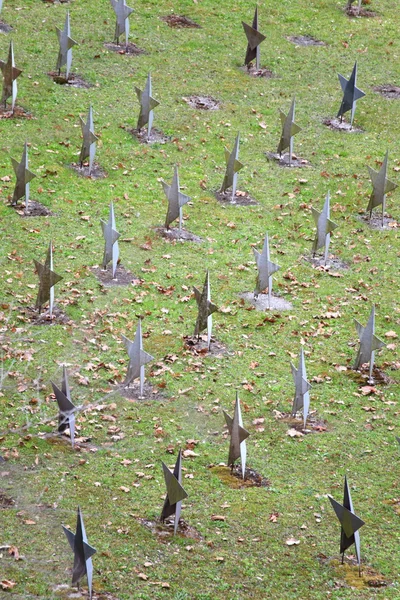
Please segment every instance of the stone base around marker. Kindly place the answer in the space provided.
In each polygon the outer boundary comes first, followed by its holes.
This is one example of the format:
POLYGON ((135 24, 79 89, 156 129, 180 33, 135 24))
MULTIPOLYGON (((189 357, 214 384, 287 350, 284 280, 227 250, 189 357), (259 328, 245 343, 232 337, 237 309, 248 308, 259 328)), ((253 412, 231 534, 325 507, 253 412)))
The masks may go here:
POLYGON ((241 71, 247 74, 252 77, 259 78, 273 78, 274 76, 273 72, 269 69, 264 67, 264 68, 257 69, 251 62, 249 65, 245 65, 239 68, 241 71))
POLYGON ((0 106, 0 119, 25 118, 29 119, 33 118, 31 113, 22 107, 20 106, 15 106, 13 111, 8 107, 0 106))
POLYGON ((227 348, 221 343, 212 336, 210 344, 210 348, 208 348, 207 343, 207 335, 202 335, 198 336, 183 336, 184 346, 187 350, 196 355, 221 355, 227 352, 227 348))
POLYGON ((232 191, 228 190, 223 192, 216 189, 213 193, 216 199, 220 202, 224 204, 228 204, 234 206, 245 206, 258 205, 258 202, 253 198, 248 193, 237 190, 235 195, 232 200, 232 191))
POLYGON ((388 84, 384 84, 384 85, 374 87, 373 90, 383 96, 389 99, 400 99, 400 87, 399 87, 395 85, 388 84))
POLYGON ((349 133, 363 133, 364 131, 363 129, 359 128, 353 126, 344 119, 342 121, 338 118, 327 118, 322 121, 324 125, 328 127, 333 130, 346 132, 349 133))
MULTIPOLYGON (((303 415, 301 414, 294 416, 289 412, 282 412, 275 410, 275 419, 283 422, 288 425, 289 431, 294 430, 302 435, 313 433, 322 433, 328 430, 327 424, 325 420, 319 418, 316 411, 310 411, 307 418, 306 427, 304 429, 304 424, 303 415)), ((294 431, 292 437, 298 437, 294 431)))
POLYGON ((183 15, 170 14, 170 15, 160 17, 160 19, 168 24, 172 28, 201 28, 201 26, 192 20, 187 17, 183 15))
POLYGON ((0 32, 3 33, 7 33, 13 30, 13 27, 7 24, 7 23, 0 19, 0 32))
POLYGON ((102 45, 107 49, 111 51, 122 55, 131 56, 137 56, 145 53, 145 51, 132 42, 128 42, 128 44, 122 43, 119 44, 114 42, 106 42, 102 45))
POLYGON ((242 474, 242 469, 240 464, 235 464, 233 469, 223 464, 218 465, 209 465, 211 472, 217 475, 218 478, 229 487, 235 489, 241 489, 251 487, 270 487, 270 481, 252 468, 246 467, 244 480, 242 474))
POLYGON ((21 204, 9 205, 22 217, 35 217, 52 216, 55 214, 51 210, 42 204, 34 200, 29 200, 28 207, 26 211, 25 204, 21 204))
POLYGON ((63 74, 58 75, 58 72, 51 71, 46 74, 58 85, 63 85, 67 87, 70 87, 86 89, 93 87, 93 85, 83 79, 80 75, 76 74, 70 74, 68 78, 63 74))
POLYGON ((271 303, 269 305, 268 294, 259 294, 257 298, 254 298, 254 293, 250 292, 245 292, 238 295, 244 300, 254 306, 256 310, 264 312, 270 310, 275 311, 279 311, 292 310, 292 304, 288 301, 283 298, 272 293, 271 298, 271 303))
POLYGON ((122 286, 133 285, 137 285, 140 283, 140 279, 137 278, 128 270, 121 264, 118 264, 116 270, 114 279, 112 272, 111 266, 109 264, 106 270, 99 266, 95 266, 90 268, 90 270, 96 277, 101 284, 106 287, 122 286))
POLYGON ((200 243, 204 242, 202 238, 184 229, 184 228, 180 229, 176 227, 167 229, 164 227, 157 227, 156 230, 160 236, 170 241, 180 241, 182 242, 189 241, 197 243, 200 243))
POLYGON ((133 402, 142 402, 155 400, 159 400, 165 397, 161 391, 149 383, 145 379, 143 390, 143 396, 140 395, 140 384, 139 380, 132 382, 129 386, 125 386, 121 384, 117 386, 117 390, 121 396, 133 402))
POLYGON ((304 260, 309 263, 318 270, 329 272, 332 269, 338 269, 345 270, 349 268, 349 265, 336 256, 329 254, 327 263, 325 266, 325 260, 324 256, 316 255, 317 256, 308 255, 304 256, 304 260))
POLYGON ((311 166, 309 162, 305 158, 298 157, 294 154, 292 154, 292 159, 289 163, 289 153, 285 153, 281 155, 278 153, 270 152, 266 152, 265 154, 268 160, 275 161, 280 167, 289 168, 302 168, 311 166))
POLYGON ((82 168, 80 163, 71 163, 71 167, 79 176, 94 179, 101 179, 107 177, 106 171, 96 162, 94 162, 91 172, 89 174, 89 163, 84 162, 82 168))
POLYGON ((186 97, 181 97, 190 107, 194 109, 205 110, 218 110, 220 107, 220 102, 212 97, 204 95, 193 95, 186 97))
POLYGON ((73 323, 72 319, 63 312, 58 306, 53 306, 53 312, 52 317, 50 317, 48 309, 44 310, 39 314, 37 309, 33 307, 22 307, 21 312, 30 320, 33 325, 50 325, 59 324, 63 325, 73 323))
POLYGON ((286 39, 296 45, 301 46, 324 46, 328 45, 325 42, 318 40, 312 36, 308 35, 296 35, 294 36, 286 36, 286 39))
POLYGON ((382 221, 382 215, 377 213, 372 213, 371 219, 368 214, 359 215, 358 218, 360 221, 368 225, 371 229, 380 230, 385 230, 396 229, 400 227, 400 223, 388 215, 384 215, 384 216, 382 221))

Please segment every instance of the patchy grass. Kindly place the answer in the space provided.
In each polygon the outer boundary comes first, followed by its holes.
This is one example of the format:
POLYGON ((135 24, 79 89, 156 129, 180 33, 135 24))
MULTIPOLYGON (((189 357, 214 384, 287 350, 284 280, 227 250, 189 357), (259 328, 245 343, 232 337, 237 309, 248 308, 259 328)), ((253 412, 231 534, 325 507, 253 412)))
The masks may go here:
MULTIPOLYGON (((389 584, 380 594, 386 599, 398 598, 399 522, 390 500, 397 496, 399 348, 399 228, 372 229, 358 216, 365 211, 371 189, 366 165, 376 168, 389 149, 389 177, 399 183, 400 103, 374 92, 374 88, 398 84, 399 20, 397 5, 389 0, 370 0, 376 18, 349 19, 340 0, 281 2, 259 7, 260 30, 268 37, 261 47, 261 65, 275 74, 273 78, 253 78, 241 70, 246 46, 241 21, 251 22, 253 7, 240 1, 143 0, 132 15, 130 41, 146 52, 133 57, 109 51, 103 44, 113 41, 114 17, 110 6, 94 0, 65 4, 6 0, 1 17, 12 27, 16 65, 20 68, 18 103, 32 118, 1 118, 0 189, 0 353, 0 493, 16 502, 1 507, 1 544, 17 546, 22 561, 3 552, 1 577, 16 583, 4 596, 50 600, 72 592, 56 586, 70 583, 72 557, 60 524, 75 526, 77 504, 82 508, 89 540, 97 549, 94 561, 94 589, 103 597, 129 599, 309 598, 364 599, 372 596, 317 556, 338 554, 340 530, 326 494, 342 499, 343 474, 348 474, 355 510, 366 523, 360 533, 364 569, 373 569, 389 584), (247 464, 270 481, 270 487, 232 489, 207 467, 228 460, 222 408, 231 409, 239 390, 244 423, 250 433, 247 464), (181 516, 200 536, 194 540, 178 536, 163 544, 140 520, 157 522, 164 492, 161 459, 173 466, 178 448, 192 448, 196 455, 183 460, 183 481, 188 494, 181 516), (311 389, 311 407, 328 428, 323 434, 291 437, 273 411, 289 413, 293 396, 290 363, 303 345, 311 389), (147 367, 148 383, 161 394, 137 402, 119 395, 115 386, 123 381, 128 361, 120 335, 133 336, 138 318, 142 316, 145 348, 156 360, 147 367), (282 266, 274 278, 274 291, 292 303, 292 311, 259 313, 239 296, 253 290, 256 276, 252 247, 260 248, 268 230, 272 260, 282 266), (50 240, 54 243, 54 268, 64 278, 56 288, 56 303, 68 319, 52 326, 35 325, 28 316, 38 290, 32 259, 43 260, 50 240), (378 334, 389 346, 376 354, 376 365, 389 379, 370 387, 350 370, 358 348, 353 319, 366 323, 372 302, 376 304, 378 334), (214 316, 214 337, 228 352, 191 354, 185 347, 185 336, 192 336, 197 312, 191 286, 201 286, 209 268, 213 300, 222 310, 214 316), (91 271, 102 262, 103 247, 99 219, 106 218, 113 199, 120 238, 121 266, 135 276, 135 285, 105 287, 91 271), (184 207, 184 228, 203 239, 203 244, 165 240, 155 230, 164 224, 166 205, 160 179, 171 181, 174 164, 179 164, 181 185, 193 202, 184 207), (338 225, 329 250, 348 270, 316 269, 307 261, 315 232, 311 206, 319 210, 329 189, 333 219, 338 225), (30 142, 31 196, 55 215, 22 218, 7 205, 15 183, 10 157, 20 158, 24 141, 30 142), (359 67, 358 86, 368 94, 358 103, 354 126, 363 131, 354 135, 328 129, 322 120, 335 117, 342 98, 336 72, 349 76, 356 59, 359 67), (77 448, 56 436, 57 412, 49 381, 60 382, 63 363, 68 364, 74 404, 84 407, 77 417, 77 448), (295 153, 311 163, 308 169, 283 169, 266 159, 265 152, 276 152, 280 133, 279 108, 286 112, 296 94, 296 121, 303 129, 295 138, 295 153), (86 89, 55 84, 46 74, 55 68, 57 53, 55 26, 62 26, 67 8, 71 14, 71 33, 76 42, 72 70, 92 86, 86 89), (161 104, 155 110, 154 126, 168 138, 167 143, 142 144, 128 132, 136 127, 138 106, 134 86, 141 88, 151 70, 154 96, 161 104), (259 204, 244 206, 218 203, 213 194, 224 178, 224 145, 230 149, 239 130, 241 138, 238 190, 248 192, 259 204), (79 119, 92 103, 98 141, 96 161, 108 177, 95 180, 78 176, 69 166, 77 160, 81 145, 79 119), (200 29, 171 28, 159 19, 175 11, 200 24, 200 29), (190 96, 218 98, 219 111, 200 111, 186 104, 190 96), (289 36, 312 36, 327 45, 299 47, 287 40, 289 36), (301 543, 289 547, 285 541, 293 536, 301 543), (212 521, 212 515, 225 515, 225 521, 212 521)), ((387 211, 394 223, 400 223, 399 190, 387 196, 387 211)), ((0 57, 6 58, 10 36, 1 34, 0 57)))

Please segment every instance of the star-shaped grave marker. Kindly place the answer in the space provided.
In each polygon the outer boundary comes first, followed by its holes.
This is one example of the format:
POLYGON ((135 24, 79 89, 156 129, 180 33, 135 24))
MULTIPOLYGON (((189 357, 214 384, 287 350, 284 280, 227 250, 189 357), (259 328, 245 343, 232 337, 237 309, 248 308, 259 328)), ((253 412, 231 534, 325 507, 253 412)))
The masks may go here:
POLYGON ((383 162, 378 172, 377 171, 368 166, 368 168, 373 188, 367 209, 369 211, 371 219, 373 209, 382 204, 382 227, 384 222, 384 216, 386 201, 386 194, 396 189, 398 185, 389 179, 387 178, 388 160, 388 151, 387 151, 383 162))
POLYGON ((170 516, 175 515, 174 524, 174 534, 176 534, 180 518, 182 501, 189 496, 181 485, 182 479, 181 463, 182 459, 181 450, 179 450, 178 455, 173 472, 172 473, 166 464, 162 462, 163 471, 167 493, 163 508, 161 514, 160 519, 163 523, 170 516))
POLYGON ((113 203, 110 203, 108 221, 100 220, 103 234, 105 242, 103 258, 103 269, 106 270, 109 262, 112 262, 112 274, 114 279, 115 277, 119 256, 119 250, 118 241, 120 234, 116 229, 115 217, 113 203))
POLYGON ((61 67, 66 66, 65 80, 68 80, 72 63, 72 49, 74 45, 78 45, 76 41, 71 38, 70 25, 70 20, 69 11, 67 11, 64 26, 62 30, 56 27, 56 33, 58 38, 59 44, 59 52, 57 60, 56 68, 59 76, 61 73, 61 67))
POLYGON ((168 209, 164 228, 169 229, 172 222, 178 218, 179 218, 179 231, 182 227, 182 207, 192 199, 190 197, 180 192, 178 168, 179 167, 175 166, 174 175, 171 185, 162 180, 163 189, 168 200, 168 209))
POLYGON ((306 427, 306 423, 309 411, 310 401, 310 397, 309 393, 311 386, 307 379, 307 378, 303 347, 300 349, 298 369, 292 362, 291 365, 292 374, 295 387, 295 394, 292 407, 292 416, 295 416, 299 411, 303 410, 303 414, 304 430, 306 427))
POLYGON ((25 142, 21 160, 20 162, 12 158, 12 164, 16 177, 16 182, 11 203, 11 205, 16 205, 19 199, 25 196, 25 212, 28 212, 29 199, 30 193, 30 182, 37 176, 29 170, 28 161, 28 147, 27 142, 25 142))
POLYGON ((352 127, 356 108, 356 101, 365 96, 365 93, 357 87, 357 61, 354 65, 352 73, 348 80, 340 74, 338 74, 339 79, 343 94, 343 98, 337 115, 342 123, 343 116, 346 112, 351 111, 350 124, 352 127))
POLYGON ((37 262, 39 261, 34 260, 35 267, 39 277, 39 289, 36 302, 36 306, 40 315, 43 305, 47 302, 49 302, 49 316, 52 318, 54 302, 54 286, 64 278, 53 271, 53 265, 52 242, 50 242, 45 262, 44 264, 37 262))
POLYGON ((290 108, 288 113, 286 114, 280 110, 280 116, 282 125, 282 129, 280 141, 277 149, 277 153, 282 157, 282 153, 289 147, 289 166, 292 162, 293 148, 293 137, 302 130, 295 122, 295 98, 293 98, 290 108))
POLYGON ((231 200, 233 203, 236 194, 237 180, 238 172, 242 169, 244 165, 238 160, 239 154, 240 134, 238 134, 235 141, 233 149, 230 153, 227 147, 225 147, 226 170, 223 182, 221 187, 220 192, 224 192, 231 188, 232 188, 232 193, 231 200))
POLYGON ((152 89, 151 74, 149 73, 147 78, 146 85, 143 91, 136 87, 135 88, 136 93, 140 104, 140 110, 137 125, 137 129, 139 130, 147 124, 147 131, 148 141, 150 138, 154 115, 153 111, 160 103, 152 97, 152 89))
POLYGON ((93 167, 96 150, 96 142, 98 139, 94 133, 93 110, 90 104, 86 123, 80 116, 80 121, 83 139, 80 155, 80 164, 82 169, 85 158, 89 158, 89 175, 91 174, 93 167))
POLYGON ((312 252, 314 257, 318 249, 325 246, 324 260, 324 264, 327 265, 329 251, 330 239, 330 235, 338 226, 337 224, 330 220, 330 193, 328 192, 326 196, 324 206, 321 212, 318 211, 312 207, 312 213, 317 229, 312 248, 312 252))
POLYGON ((258 272, 256 283, 256 287, 254 291, 254 298, 256 299, 261 292, 267 288, 268 288, 268 297, 269 307, 271 306, 272 286, 272 275, 280 269, 279 265, 271 262, 270 257, 268 232, 264 241, 263 249, 261 253, 253 248, 254 255, 258 272))
POLYGON ((55 394, 59 409, 59 421, 58 432, 63 433, 68 427, 70 431, 71 446, 74 447, 75 430, 75 416, 76 406, 72 403, 66 367, 64 365, 63 370, 63 374, 61 388, 61 390, 57 385, 52 382, 51 383, 53 389, 53 393, 55 394))
POLYGON ((223 412, 230 436, 230 442, 228 464, 233 469, 235 461, 240 458, 241 462, 242 478, 245 478, 246 465, 247 449, 245 440, 250 436, 249 432, 243 428, 243 424, 240 405, 239 395, 236 392, 236 399, 233 419, 225 410, 223 412))
POLYGON ((17 79, 22 72, 22 71, 15 66, 13 46, 13 42, 10 40, 9 51, 7 61, 0 61, 0 66, 3 76, 3 81, 2 102, 5 108, 7 107, 7 101, 10 96, 12 98, 11 107, 12 112, 14 112, 15 104, 17 96, 17 79))
POLYGON ((254 16, 252 26, 249 25, 244 22, 242 22, 243 27, 248 41, 248 44, 244 64, 249 65, 255 58, 256 62, 256 69, 259 70, 260 68, 260 50, 259 45, 267 38, 258 31, 258 8, 256 7, 254 16))
POLYGON ((122 334, 122 339, 125 345, 129 358, 128 370, 122 386, 128 386, 133 381, 138 378, 140 379, 140 397, 143 397, 144 381, 144 374, 145 376, 144 366, 155 358, 143 350, 143 345, 141 321, 139 319, 136 331, 134 341, 131 341, 122 334))
POLYGON ((116 23, 114 41, 119 45, 119 37, 125 33, 125 42, 128 46, 129 30, 129 17, 133 10, 133 9, 126 5, 126 0, 111 0, 111 4, 116 16, 116 23))
POLYGON ((354 320, 359 339, 360 344, 357 356, 353 368, 358 370, 364 364, 369 362, 369 382, 373 384, 373 372, 375 351, 387 345, 375 335, 375 307, 373 304, 368 321, 364 328, 359 321, 355 319, 354 320))
POLYGON ((359 573, 361 576, 360 555, 360 540, 359 529, 365 524, 354 512, 350 491, 347 480, 345 476, 344 489, 344 495, 343 504, 341 504, 336 501, 330 496, 328 496, 332 506, 341 525, 340 553, 342 554, 342 564, 344 561, 344 554, 347 549, 354 544, 356 552, 357 562, 359 566, 359 573))
POLYGON ((92 598, 92 580, 93 572, 92 557, 96 552, 95 548, 88 544, 88 542, 84 525, 82 513, 78 506, 77 522, 75 534, 64 526, 63 529, 74 555, 74 560, 72 580, 72 585, 79 585, 80 579, 86 575, 88 584, 89 596, 89 600, 92 598))
POLYGON ((208 269, 202 291, 195 287, 193 289, 198 308, 198 314, 195 326, 194 336, 199 336, 204 329, 207 329, 207 346, 208 350, 210 347, 212 332, 212 314, 218 311, 218 307, 211 302, 211 296, 209 274, 208 269))

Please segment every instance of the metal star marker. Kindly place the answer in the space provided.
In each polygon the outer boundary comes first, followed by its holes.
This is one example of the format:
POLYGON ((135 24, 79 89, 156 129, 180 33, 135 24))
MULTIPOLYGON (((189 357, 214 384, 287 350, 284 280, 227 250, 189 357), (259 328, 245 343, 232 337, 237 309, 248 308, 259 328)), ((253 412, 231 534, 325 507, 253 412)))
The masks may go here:
POLYGON ((175 166, 174 175, 171 185, 162 180, 162 183, 164 191, 168 200, 168 210, 165 223, 165 228, 169 229, 170 224, 176 219, 179 218, 179 231, 182 227, 182 207, 192 199, 190 197, 180 192, 179 178, 177 165, 175 166))
POLYGON ((56 31, 59 43, 59 52, 57 60, 56 68, 59 76, 61 73, 61 69, 65 64, 66 68, 65 78, 68 79, 72 63, 72 47, 79 44, 71 38, 70 25, 70 20, 69 11, 67 11, 64 27, 62 30, 56 27, 56 31))
POLYGON ((377 171, 368 166, 368 168, 373 188, 367 209, 369 211, 371 219, 373 209, 382 204, 382 227, 384 222, 384 216, 386 201, 386 194, 391 191, 392 191, 398 187, 398 185, 387 178, 388 160, 388 151, 387 151, 383 162, 379 171, 377 171))
POLYGON ((146 85, 143 91, 136 87, 135 88, 136 93, 140 104, 140 111, 137 124, 137 129, 139 130, 147 124, 147 131, 148 141, 150 138, 153 121, 154 116, 153 111, 160 103, 153 98, 152 97, 152 88, 151 75, 149 72, 147 79, 146 85))
POLYGON ((127 374, 122 385, 127 386, 135 379, 140 378, 140 396, 143 397, 144 379, 144 366, 155 358, 143 350, 142 330, 141 325, 141 320, 139 320, 136 331, 134 341, 131 341, 122 334, 122 338, 129 356, 129 361, 127 374))
POLYGON ((342 565, 344 561, 344 553, 351 545, 355 545, 357 561, 359 566, 359 573, 361 576, 360 555, 360 542, 359 529, 365 524, 354 512, 353 505, 347 480, 345 476, 344 489, 344 495, 343 504, 341 504, 336 501, 329 495, 329 499, 339 521, 341 525, 340 553, 342 554, 342 565))
POLYGON ((212 329, 212 314, 218 311, 218 307, 211 302, 211 296, 209 276, 209 273, 207 269, 204 285, 201 293, 195 286, 193 289, 198 308, 198 314, 195 326, 194 336, 198 336, 203 330, 207 328, 207 347, 210 348, 212 329))
POLYGON ((373 383, 373 378, 372 376, 373 372, 375 351, 387 345, 375 335, 375 307, 373 304, 368 321, 364 328, 355 318, 354 320, 360 343, 359 349, 353 368, 358 369, 364 364, 369 362, 369 381, 373 383))
POLYGON ((289 165, 291 164, 293 151, 293 137, 302 129, 294 122, 295 116, 295 98, 293 98, 289 111, 287 115, 280 110, 280 115, 282 126, 282 131, 280 141, 277 149, 277 153, 281 156, 283 151, 289 147, 289 165))
POLYGON ((123 34, 125 34, 125 42, 128 46, 129 30, 129 18, 128 18, 133 11, 134 10, 126 5, 126 0, 111 0, 111 4, 116 16, 116 23, 114 39, 115 43, 119 44, 119 37, 123 34))
POLYGON ((112 273, 114 279, 115 277, 116 270, 119 257, 119 251, 118 240, 120 236, 119 232, 116 230, 116 226, 113 202, 110 203, 108 221, 100 220, 105 243, 103 261, 103 269, 106 270, 108 263, 112 261, 112 273))
POLYGON ((49 315, 51 319, 52 317, 54 301, 54 285, 63 279, 63 277, 54 272, 53 267, 52 242, 50 242, 45 262, 44 264, 39 263, 38 261, 34 260, 35 267, 39 277, 39 289, 36 302, 36 306, 40 315, 43 304, 49 301, 49 315))
POLYGON ((326 266, 328 259, 330 241, 330 235, 338 226, 337 224, 330 220, 330 194, 328 190, 322 212, 317 211, 316 209, 312 208, 312 213, 317 229, 316 235, 313 243, 312 252, 314 257, 318 249, 325 246, 324 263, 326 266))
POLYGON ((220 192, 224 192, 230 188, 232 188, 232 192, 231 201, 234 202, 236 192, 237 182, 237 173, 242 169, 244 165, 238 160, 239 154, 240 134, 238 134, 236 138, 234 146, 231 153, 225 146, 225 151, 226 169, 225 176, 221 187, 220 192))
POLYGON ((25 212, 28 212, 28 208, 30 191, 30 182, 37 176, 28 169, 28 147, 27 142, 25 142, 21 160, 20 163, 11 157, 12 164, 16 177, 16 182, 11 203, 11 205, 16 205, 19 199, 25 196, 25 212))
POLYGON ((355 62, 351 76, 348 80, 340 74, 338 74, 339 79, 343 94, 342 102, 337 115, 342 123, 343 116, 346 112, 351 111, 351 117, 350 124, 352 127, 356 106, 356 101, 365 96, 364 92, 357 88, 357 62, 355 62))
POLYGON ((228 461, 228 465, 233 469, 234 463, 239 457, 241 461, 242 478, 245 478, 246 465, 247 449, 245 440, 250 436, 249 432, 243 428, 243 424, 238 393, 236 393, 236 400, 234 414, 233 418, 231 417, 223 410, 226 423, 230 436, 230 444, 228 461))
POLYGON ((268 232, 265 237, 262 253, 253 248, 254 255, 258 271, 256 282, 256 287, 254 291, 254 298, 256 299, 261 292, 267 288, 268 288, 268 295, 269 307, 271 306, 272 284, 272 275, 280 269, 280 266, 270 261, 269 241, 268 232))
POLYGON ((3 76, 3 88, 1 100, 4 104, 5 109, 7 105, 7 99, 11 96, 12 99, 11 106, 12 113, 14 111, 17 94, 17 79, 22 72, 23 71, 15 67, 13 46, 13 42, 10 40, 9 51, 7 61, 0 61, 0 66, 3 76))
POLYGON ((71 446, 74 447, 75 424, 75 416, 76 406, 72 403, 66 367, 64 365, 63 370, 63 375, 61 389, 51 381, 53 392, 55 394, 59 409, 59 421, 58 432, 63 433, 68 427, 70 431, 71 446))
POLYGON ((89 158, 89 175, 91 174, 93 166, 96 149, 96 142, 98 139, 95 134, 94 131, 93 112, 92 107, 90 104, 86 123, 80 116, 80 121, 83 139, 80 155, 80 164, 82 169, 85 158, 89 158))
POLYGON ((93 572, 92 557, 96 552, 95 548, 88 544, 88 542, 84 525, 82 513, 78 506, 77 522, 75 534, 64 526, 62 526, 71 548, 74 554, 74 560, 72 580, 72 585, 78 585, 81 578, 86 575, 88 584, 89 596, 89 600, 92 598, 92 578, 93 572))
POLYGON ((267 38, 258 31, 258 8, 256 7, 254 16, 252 26, 249 25, 244 22, 242 22, 243 27, 248 41, 248 44, 244 64, 249 66, 249 63, 255 59, 256 61, 256 69, 259 70, 260 66, 260 50, 259 45, 267 38))
POLYGON ((170 516, 175 515, 174 524, 174 535, 176 534, 180 518, 182 501, 189 496, 181 485, 182 479, 181 465, 182 459, 181 450, 179 450, 173 473, 162 461, 163 473, 167 490, 167 494, 161 514, 160 519, 163 523, 170 516))
POLYGON ((292 407, 292 416, 294 416, 301 410, 303 410, 303 414, 304 430, 306 426, 307 417, 309 412, 310 400, 309 392, 312 386, 309 383, 307 379, 303 347, 300 349, 298 369, 295 367, 291 361, 291 366, 292 374, 295 387, 295 394, 292 407))

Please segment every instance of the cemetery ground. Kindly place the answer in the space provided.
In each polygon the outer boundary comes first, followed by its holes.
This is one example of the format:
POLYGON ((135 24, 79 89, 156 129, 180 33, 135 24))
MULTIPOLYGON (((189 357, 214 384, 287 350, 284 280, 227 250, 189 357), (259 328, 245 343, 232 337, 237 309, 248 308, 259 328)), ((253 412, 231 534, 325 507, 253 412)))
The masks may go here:
POLYGON ((400 532, 399 419, 399 252, 400 190, 387 195, 388 227, 371 229, 363 218, 371 190, 367 165, 377 169, 389 149, 389 178, 400 184, 400 101, 379 95, 373 88, 399 84, 399 16, 397 4, 388 0, 370 0, 375 18, 349 18, 343 11, 345 0, 306 0, 259 3, 259 28, 267 37, 261 48, 261 65, 273 71, 273 78, 255 78, 240 69, 247 48, 241 20, 251 23, 255 6, 243 0, 134 1, 130 38, 145 53, 125 56, 103 46, 114 39, 114 14, 108 2, 73 0, 67 5, 36 0, 6 0, 1 16, 14 30, 0 36, 0 57, 5 60, 11 35, 19 69, 17 105, 29 112, 28 117, 1 119, 0 207, 0 597, 18 599, 64 599, 77 591, 70 586, 73 557, 60 525, 75 527, 77 506, 81 506, 89 542, 94 548, 93 598, 201 600, 255 598, 394 599, 399 597, 400 532), (232 412, 237 390, 241 400, 249 467, 268 480, 268 486, 238 487, 218 465, 227 461, 229 447, 222 409, 232 412), (252 247, 260 250, 268 230, 272 260, 282 267, 274 276, 274 292, 292 303, 291 311, 256 311, 239 296, 254 289, 256 273, 252 247), (326 494, 342 502, 344 474, 349 480, 355 511, 367 524, 361 530, 362 578, 349 558, 341 567, 339 552, 340 527, 326 494), (183 484, 189 496, 183 503, 184 532, 174 538, 157 523, 165 492, 161 461, 172 467, 179 447, 184 450, 183 484), (50 325, 35 324, 27 308, 34 306, 38 287, 32 259, 43 261, 51 239, 54 247, 54 270, 64 278, 55 288, 55 301, 65 318, 50 325), (92 271, 104 253, 99 219, 107 219, 109 202, 114 201, 122 266, 133 275, 127 286, 103 286, 92 271), (184 345, 184 336, 192 335, 197 311, 191 286, 201 287, 208 267, 213 301, 219 306, 212 332, 222 351, 194 353, 184 345), (156 360, 146 366, 146 398, 138 401, 120 396, 117 387, 124 379, 128 362, 121 335, 133 338, 139 316, 143 319, 144 347, 156 360), (202 243, 170 241, 159 235, 167 207, 160 179, 170 182, 177 163, 183 192, 193 199, 183 207, 185 229, 203 238, 202 243), (293 385, 290 363, 303 346, 311 389, 311 413, 320 428, 304 434, 280 416, 291 411, 293 385), (30 143, 31 198, 51 209, 52 216, 23 218, 8 205, 15 181, 10 156, 19 159, 26 139, 30 143), (353 318, 365 325, 373 303, 376 307, 376 334, 388 344, 376 356, 377 377, 374 386, 351 368, 359 346, 353 318), (309 160, 308 169, 281 168, 264 155, 277 149, 280 133, 279 108, 286 113, 295 94, 297 122, 303 129, 295 138, 294 153, 309 160), (332 218, 337 224, 329 251, 339 261, 326 270, 308 262, 315 229, 310 207, 320 210, 330 189, 332 218), (322 121, 336 116, 342 98, 337 73, 349 76, 357 59, 359 86, 367 96, 358 102, 354 125, 360 133, 332 131, 322 121), (161 104, 155 110, 154 127, 170 139, 166 143, 142 144, 128 132, 136 126, 138 106, 134 85, 142 89, 149 71, 152 75, 153 95, 161 104), (62 25, 68 8, 74 40, 72 71, 92 86, 78 89, 54 83, 47 73, 54 70, 58 50, 55 28, 62 25), (73 403, 84 408, 77 416, 76 448, 57 434, 57 408, 49 382, 61 383, 62 364, 68 365, 73 403), (237 132, 241 131, 239 192, 248 192, 258 205, 219 204, 214 196, 224 177, 224 145, 231 151, 237 132), (101 179, 80 178, 70 165, 78 160, 81 141, 79 115, 85 118, 91 102, 98 141, 96 161, 108 176, 101 179), (194 109, 184 100, 192 96, 211 97, 220 103, 217 110, 194 109), (201 27, 171 28, 163 18, 171 14, 184 15, 201 27), (323 41, 325 46, 297 46, 286 37, 304 35, 323 41))

